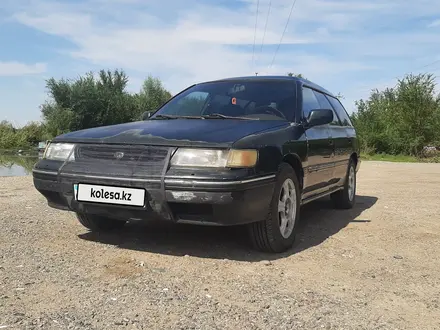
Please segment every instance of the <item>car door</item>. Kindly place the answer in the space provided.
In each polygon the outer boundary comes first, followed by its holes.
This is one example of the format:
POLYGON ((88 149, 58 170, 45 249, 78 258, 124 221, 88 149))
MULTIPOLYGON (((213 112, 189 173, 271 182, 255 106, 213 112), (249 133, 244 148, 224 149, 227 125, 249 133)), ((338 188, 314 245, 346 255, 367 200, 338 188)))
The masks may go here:
POLYGON ((339 119, 339 124, 331 125, 330 128, 332 136, 337 136, 337 143, 335 143, 335 159, 334 178, 340 180, 344 180, 347 172, 348 164, 350 158, 354 148, 355 131, 352 123, 345 109, 342 104, 337 98, 327 95, 326 96, 331 104, 339 119))
MULTIPOLYGON (((318 194, 328 189, 333 172, 333 154, 334 150, 328 125, 309 127, 305 132, 308 148, 307 166, 305 168, 306 173, 304 185, 304 198, 315 194, 318 194)), ((302 91, 302 115, 303 119, 307 118, 311 110, 318 109, 321 107, 313 89, 303 86, 302 91)))
POLYGON ((338 182, 337 172, 336 168, 343 159, 342 155, 345 144, 346 136, 345 132, 342 128, 339 118, 325 94, 318 91, 314 90, 314 92, 322 109, 329 109, 333 111, 333 120, 330 124, 326 125, 329 130, 330 139, 332 140, 333 155, 332 162, 332 172, 330 176, 330 184, 334 184, 338 182))

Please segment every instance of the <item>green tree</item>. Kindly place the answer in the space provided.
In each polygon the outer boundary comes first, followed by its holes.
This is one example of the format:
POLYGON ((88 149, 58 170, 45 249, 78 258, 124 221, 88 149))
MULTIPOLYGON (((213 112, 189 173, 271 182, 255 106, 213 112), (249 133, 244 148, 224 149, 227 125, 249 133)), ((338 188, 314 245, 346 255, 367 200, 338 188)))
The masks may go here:
POLYGON ((44 140, 47 136, 45 127, 42 123, 38 122, 31 122, 24 126, 20 128, 14 128, 12 124, 6 121, 2 121, 0 124, 0 149, 11 149, 22 148, 24 149, 36 146, 38 142, 44 140))
POLYGON ((67 79, 56 80, 52 78, 48 80, 46 85, 51 99, 41 106, 41 110, 46 124, 51 135, 57 135, 66 132, 100 126, 116 124, 131 121, 135 116, 138 111, 138 105, 135 97, 126 91, 128 78, 123 71, 116 70, 112 72, 110 71, 101 70, 95 79, 92 71, 74 80, 65 80, 67 79))
POLYGON ((295 77, 304 79, 308 79, 306 78, 301 74, 296 74, 292 72, 290 72, 286 74, 290 77, 295 77))
POLYGON ((43 119, 43 123, 32 122, 22 128, 16 129, 8 122, 4 121, 0 122, 0 149, 22 148, 34 146, 39 142, 72 131, 101 126, 123 123, 140 119, 141 114, 145 111, 154 111, 171 98, 171 93, 164 88, 160 79, 149 76, 145 81, 139 93, 131 94, 126 90, 129 79, 123 70, 101 70, 95 76, 91 71, 75 79, 48 79, 46 82, 49 98, 40 108, 43 119))
POLYGON ((16 147, 28 147, 37 146, 38 142, 42 141, 46 139, 46 130, 45 125, 39 122, 30 122, 25 126, 21 128, 16 131, 17 138, 16 147))
POLYGON ((138 108, 137 119, 146 111, 151 112, 155 111, 172 97, 171 93, 165 89, 160 79, 150 76, 148 76, 145 80, 140 91, 137 95, 138 108))
POLYGON ((353 121, 357 129, 360 139, 362 148, 371 152, 420 156, 423 147, 429 144, 438 144, 440 140, 440 97, 435 92, 435 77, 431 74, 424 74, 414 75, 410 74, 399 80, 395 88, 388 88, 382 91, 373 90, 367 101, 362 99, 356 102, 357 110, 352 116, 353 121))
POLYGON ((7 149, 15 147, 16 143, 16 130, 13 126, 12 124, 5 120, 0 122, 0 149, 7 149))

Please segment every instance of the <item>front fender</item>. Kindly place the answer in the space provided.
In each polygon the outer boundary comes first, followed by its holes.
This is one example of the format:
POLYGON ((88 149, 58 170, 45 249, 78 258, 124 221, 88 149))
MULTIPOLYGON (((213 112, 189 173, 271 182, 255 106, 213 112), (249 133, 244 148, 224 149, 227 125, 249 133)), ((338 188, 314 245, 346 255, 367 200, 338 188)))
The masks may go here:
POLYGON ((307 141, 304 136, 302 128, 293 124, 291 125, 273 129, 247 136, 235 142, 232 147, 234 148, 243 149, 250 148, 258 150, 259 156, 256 171, 258 175, 271 174, 276 173, 281 162, 288 157, 292 156, 300 160, 301 164, 303 164, 307 157, 307 141))

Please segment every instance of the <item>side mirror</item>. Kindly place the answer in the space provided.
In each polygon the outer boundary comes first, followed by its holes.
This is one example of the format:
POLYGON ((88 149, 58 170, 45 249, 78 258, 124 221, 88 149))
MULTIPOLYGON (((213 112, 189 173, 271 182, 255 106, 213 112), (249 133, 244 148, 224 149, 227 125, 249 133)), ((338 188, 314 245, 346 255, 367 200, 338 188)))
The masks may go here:
POLYGON ((145 111, 142 115, 142 120, 146 120, 150 118, 151 116, 151 112, 149 111, 145 111))
POLYGON ((309 128, 311 127, 323 125, 331 123, 334 119, 333 112, 331 109, 315 109, 310 112, 308 119, 307 117, 307 127, 309 128))

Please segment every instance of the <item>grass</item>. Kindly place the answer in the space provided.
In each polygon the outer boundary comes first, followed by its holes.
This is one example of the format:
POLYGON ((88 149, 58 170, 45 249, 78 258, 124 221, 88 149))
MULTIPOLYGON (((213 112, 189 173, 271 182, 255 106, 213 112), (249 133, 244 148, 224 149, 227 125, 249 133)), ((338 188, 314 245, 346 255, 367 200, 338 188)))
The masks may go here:
POLYGON ((368 155, 364 154, 361 156, 363 160, 381 161, 402 162, 421 162, 421 160, 413 156, 401 155, 396 155, 380 154, 376 154, 368 155))
POLYGON ((361 157, 362 160, 371 161, 385 161, 394 162, 425 163, 438 163, 440 162, 440 158, 439 156, 420 158, 414 156, 402 155, 377 154, 362 154, 361 157))

